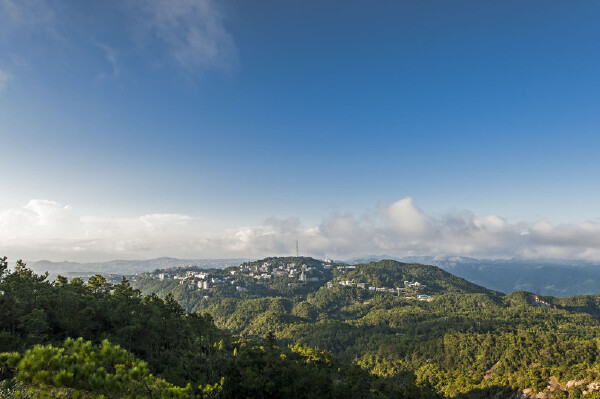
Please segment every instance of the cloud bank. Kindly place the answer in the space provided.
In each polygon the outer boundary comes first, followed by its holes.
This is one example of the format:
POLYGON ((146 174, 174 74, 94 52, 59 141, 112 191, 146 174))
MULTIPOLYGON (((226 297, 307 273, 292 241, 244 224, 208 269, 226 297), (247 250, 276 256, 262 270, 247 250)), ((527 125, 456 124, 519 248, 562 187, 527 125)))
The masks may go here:
POLYGON ((347 258, 372 254, 386 254, 396 256, 421 255, 455 255, 497 258, 516 257, 532 259, 543 258, 600 260, 600 224, 589 222, 574 224, 553 224, 545 220, 534 223, 510 223, 496 215, 476 215, 468 211, 448 213, 440 217, 429 216, 416 206, 412 198, 406 197, 366 214, 332 213, 316 225, 306 226, 297 218, 284 219, 273 217, 265 220, 263 224, 210 232, 203 229, 200 218, 179 214, 151 214, 128 218, 114 218, 80 214, 69 206, 46 200, 31 200, 25 206, 0 212, 0 255, 4 254, 12 258, 91 261, 121 258, 148 258, 160 256, 191 257, 258 257, 270 255, 288 255, 294 253, 296 238, 300 243, 300 251, 305 255, 347 258))

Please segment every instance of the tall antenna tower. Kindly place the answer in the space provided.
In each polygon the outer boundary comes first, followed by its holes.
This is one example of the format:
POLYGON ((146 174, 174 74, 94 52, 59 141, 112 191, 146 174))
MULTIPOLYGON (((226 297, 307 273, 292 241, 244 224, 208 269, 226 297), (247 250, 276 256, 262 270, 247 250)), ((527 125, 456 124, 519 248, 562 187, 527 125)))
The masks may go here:
POLYGON ((296 241, 296 255, 298 258, 299 254, 299 244, 297 239, 296 241))

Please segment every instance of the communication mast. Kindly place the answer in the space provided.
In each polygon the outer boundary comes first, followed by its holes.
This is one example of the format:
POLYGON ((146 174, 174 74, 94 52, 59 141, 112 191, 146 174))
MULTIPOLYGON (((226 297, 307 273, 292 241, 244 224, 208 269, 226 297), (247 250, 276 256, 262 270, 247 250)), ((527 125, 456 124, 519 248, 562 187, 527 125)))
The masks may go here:
POLYGON ((298 258, 299 254, 299 244, 297 239, 296 241, 296 255, 298 258))

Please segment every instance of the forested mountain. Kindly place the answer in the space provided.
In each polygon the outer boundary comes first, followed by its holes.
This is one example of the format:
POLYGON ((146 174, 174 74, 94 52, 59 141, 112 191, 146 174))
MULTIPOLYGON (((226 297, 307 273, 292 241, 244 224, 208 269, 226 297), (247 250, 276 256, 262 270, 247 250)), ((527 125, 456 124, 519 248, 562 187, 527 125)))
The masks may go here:
MULTIPOLYGON (((508 294, 514 291, 524 290, 538 294, 565 297, 576 295, 600 293, 600 265, 581 261, 531 260, 494 260, 463 257, 448 257, 416 256, 397 258, 389 256, 370 256, 361 258, 354 258, 344 262, 350 264, 363 264, 386 259, 393 259, 403 263, 433 265, 481 286, 508 294)), ((71 278, 78 277, 87 278, 95 274, 112 275, 119 278, 123 275, 130 275, 162 269, 191 266, 206 268, 222 268, 239 265, 249 259, 182 259, 164 257, 147 260, 119 260, 104 262, 91 262, 87 263, 39 261, 27 263, 29 267, 37 273, 48 272, 52 280, 59 274, 71 278)))
POLYGON ((518 393, 524 397, 578 397, 587 392, 586 397, 596 397, 600 382, 600 367, 595 366, 600 358, 600 323, 596 317, 600 312, 600 296, 584 296, 569 298, 544 297, 522 291, 507 295, 476 285, 433 266, 402 263, 388 260, 350 266, 342 264, 320 262, 309 258, 270 258, 222 270, 212 270, 163 273, 163 280, 148 274, 134 283, 144 292, 170 293, 189 311, 210 313, 219 327, 244 337, 260 337, 272 331, 280 344, 286 345, 297 342, 329 351, 342 361, 357 364, 377 377, 381 392, 391 396, 402 395, 409 397, 512 397, 518 393), (314 279, 300 281, 299 270, 305 270, 314 279), (209 287, 198 289, 198 283, 208 281, 209 287))
POLYGON ((437 266, 455 275, 482 286, 508 294, 515 291, 523 290, 542 295, 549 295, 563 297, 578 295, 595 294, 600 292, 600 264, 582 261, 552 260, 525 260, 519 259, 493 260, 454 256, 445 257, 423 256, 415 256, 396 258, 388 256, 369 256, 360 258, 353 258, 346 262, 350 264, 358 264, 387 259, 393 259, 407 263, 423 263, 437 266))
POLYGON ((433 266, 385 260, 355 266, 298 256, 246 262, 234 267, 206 269, 190 266, 158 270, 122 279, 116 285, 98 274, 87 281, 59 277, 52 283, 20 263, 10 272, 3 261, 0 271, 0 398, 43 397, 236 398, 240 397, 263 398, 379 397, 400 398, 533 398, 600 397, 600 295, 565 298, 546 297, 522 291, 507 295, 481 287, 433 266))
POLYGON ((8 271, 6 259, 0 259, 0 386, 0 398, 190 398, 285 397, 318 398, 374 397, 381 396, 375 384, 376 378, 358 366, 341 363, 329 353, 297 343, 289 346, 279 347, 272 333, 256 340, 233 336, 215 326, 210 314, 186 313, 171 294, 162 299, 155 295, 142 296, 124 277, 119 284, 113 285, 100 275, 93 276, 86 283, 78 277, 70 281, 60 275, 52 284, 45 275, 37 275, 22 262, 18 262, 14 271, 8 271))

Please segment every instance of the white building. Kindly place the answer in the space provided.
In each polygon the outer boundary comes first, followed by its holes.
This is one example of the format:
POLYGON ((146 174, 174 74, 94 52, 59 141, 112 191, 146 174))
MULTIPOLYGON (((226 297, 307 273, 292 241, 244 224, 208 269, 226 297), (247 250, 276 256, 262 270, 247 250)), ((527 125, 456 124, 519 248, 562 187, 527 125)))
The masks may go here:
POLYGON ((302 271, 299 277, 299 281, 305 282, 306 280, 306 276, 304 272, 305 271, 302 271))

